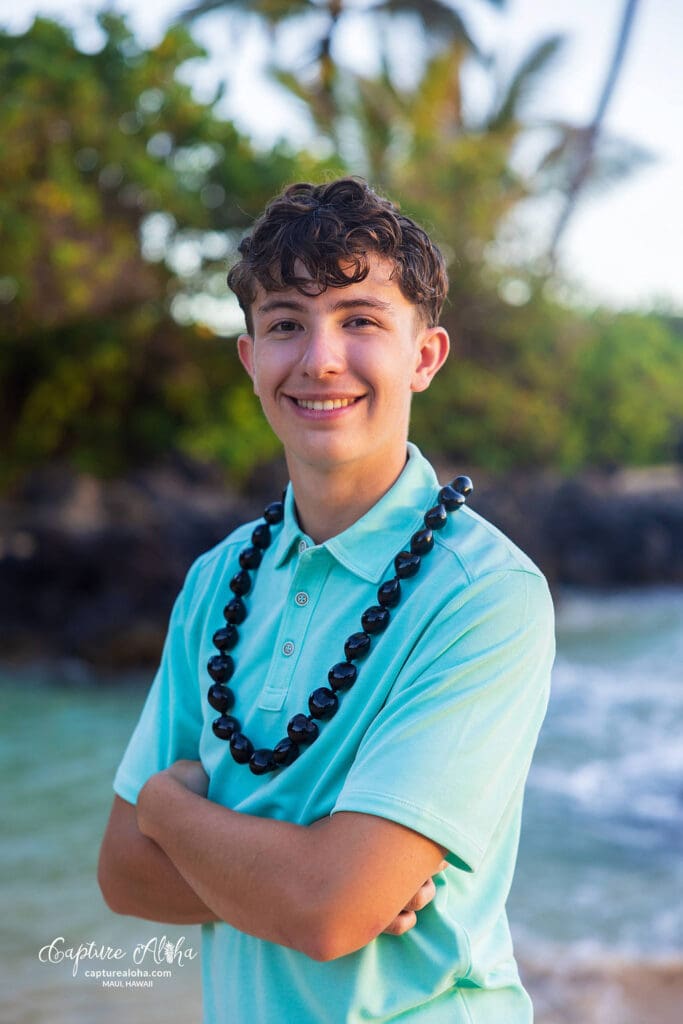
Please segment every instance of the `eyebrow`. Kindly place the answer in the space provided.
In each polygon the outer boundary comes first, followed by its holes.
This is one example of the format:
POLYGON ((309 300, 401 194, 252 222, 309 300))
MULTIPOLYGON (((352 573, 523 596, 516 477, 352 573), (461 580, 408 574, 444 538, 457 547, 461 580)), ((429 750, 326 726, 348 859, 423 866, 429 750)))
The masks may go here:
MULTIPOLYGON (((392 308, 391 304, 370 296, 347 299, 339 299, 332 307, 332 311, 348 310, 368 308, 383 312, 389 312, 392 308)), ((294 299, 274 298, 267 301, 256 309, 256 313, 264 314, 279 310, 290 310, 298 312, 306 312, 306 307, 304 303, 294 299)))

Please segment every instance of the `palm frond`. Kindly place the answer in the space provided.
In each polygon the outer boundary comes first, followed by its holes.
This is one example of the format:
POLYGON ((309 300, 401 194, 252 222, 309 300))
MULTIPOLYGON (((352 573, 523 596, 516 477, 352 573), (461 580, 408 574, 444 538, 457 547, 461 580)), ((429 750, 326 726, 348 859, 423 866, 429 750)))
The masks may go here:
POLYGON ((303 82, 295 73, 273 67, 270 71, 270 76, 293 96, 303 103, 312 118, 317 130, 323 134, 334 137, 335 131, 335 117, 338 112, 335 108, 333 98, 315 83, 311 84, 303 82))
POLYGON ((445 42, 454 38, 464 42, 472 52, 478 53, 478 49, 460 13, 448 4, 437 0, 383 0, 369 9, 369 13, 392 16, 401 15, 411 15, 416 17, 427 34, 438 37, 445 42))
POLYGON ((463 109, 461 80, 462 66, 470 51, 463 41, 457 40, 446 50, 433 56, 426 67, 418 89, 412 94, 410 107, 414 133, 417 139, 423 139, 430 136, 443 137, 453 137, 461 132, 463 121, 463 109))
POLYGON ((565 37, 555 33, 534 46, 515 71, 504 93, 501 97, 492 116, 487 119, 487 127, 494 131, 504 128, 519 117, 520 111, 529 94, 537 88, 538 79, 547 73, 549 67, 557 57, 565 43, 565 37))
POLYGON ((254 15, 263 19, 270 25, 274 25, 289 19, 319 9, 311 0, 260 0, 251 3, 246 0, 200 0, 180 14, 181 20, 191 21, 210 13, 222 10, 239 12, 245 15, 254 15))
MULTIPOLYGON (((657 157, 653 151, 620 137, 602 133, 596 142, 592 153, 590 167, 584 186, 586 194, 594 193, 614 185, 656 161, 657 157)), ((555 121, 546 127, 557 132, 557 141, 546 150, 538 165, 536 173, 537 184, 543 191, 552 188, 566 193, 584 157, 591 127, 573 125, 565 122, 555 121)))

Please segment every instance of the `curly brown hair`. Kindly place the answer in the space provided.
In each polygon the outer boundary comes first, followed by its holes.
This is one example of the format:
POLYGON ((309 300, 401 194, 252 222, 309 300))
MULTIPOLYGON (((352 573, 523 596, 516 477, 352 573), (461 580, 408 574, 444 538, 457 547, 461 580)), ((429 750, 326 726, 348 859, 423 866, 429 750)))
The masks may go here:
POLYGON ((251 310, 258 284, 267 292, 295 289, 304 294, 318 294, 330 287, 343 287, 364 280, 369 271, 368 254, 375 254, 393 261, 395 278, 403 295, 416 306, 427 326, 437 326, 448 288, 448 279, 443 256, 426 232, 388 200, 380 196, 360 177, 345 177, 319 186, 305 182, 292 184, 270 202, 250 233, 239 244, 240 259, 229 272, 228 283, 236 295, 245 316, 248 332, 253 333, 251 310))

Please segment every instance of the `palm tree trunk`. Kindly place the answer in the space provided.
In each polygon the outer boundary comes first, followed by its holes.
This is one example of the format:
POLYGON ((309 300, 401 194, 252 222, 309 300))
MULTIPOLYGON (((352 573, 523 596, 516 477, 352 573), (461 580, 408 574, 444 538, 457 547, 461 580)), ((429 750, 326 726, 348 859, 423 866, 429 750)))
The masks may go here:
POLYGON ((555 228, 549 248, 549 260, 551 268, 555 265, 560 241, 566 230, 567 225, 576 208, 579 195, 590 174, 595 149, 606 111, 613 93, 622 68, 639 0, 626 0, 614 51, 593 118, 583 136, 583 143, 578 157, 576 169, 570 181, 563 208, 555 228))

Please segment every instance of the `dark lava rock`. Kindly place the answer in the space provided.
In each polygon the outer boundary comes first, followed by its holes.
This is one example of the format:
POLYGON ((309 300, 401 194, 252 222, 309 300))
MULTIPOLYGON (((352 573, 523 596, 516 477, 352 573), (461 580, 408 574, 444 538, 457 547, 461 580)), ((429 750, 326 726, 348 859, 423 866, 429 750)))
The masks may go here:
POLYGON ((33 474, 17 494, 0 502, 0 650, 4 659, 73 658, 116 669, 153 664, 158 660, 172 603, 194 558, 224 538, 239 523, 259 515, 263 501, 280 495, 283 471, 265 499, 260 494, 246 499, 228 491, 213 471, 178 459, 171 465, 107 482, 52 466, 33 474))
POLYGON ((683 470, 679 467, 657 467, 648 469, 630 469, 607 473, 589 472, 573 478, 565 478, 545 473, 512 474, 484 480, 468 503, 507 534, 540 565, 552 584, 567 584, 591 587, 623 586, 667 583, 683 585, 683 470))
MULTIPOLYGON (((266 502, 278 498, 287 479, 282 463, 261 469, 244 496, 229 491, 214 470, 177 458, 162 467, 107 482, 52 466, 32 475, 17 494, 0 501, 0 651, 3 658, 80 660, 102 668, 119 670, 152 665, 158 660, 172 603, 193 560, 228 534, 239 523, 259 517, 266 502)), ((467 466, 439 468, 442 482, 463 471, 473 476, 476 490, 467 503, 508 534, 540 565, 553 585, 609 586, 664 583, 683 584, 683 469, 675 467, 586 474, 569 480, 550 473, 518 472, 495 477, 467 466)))

